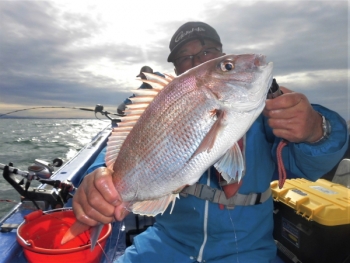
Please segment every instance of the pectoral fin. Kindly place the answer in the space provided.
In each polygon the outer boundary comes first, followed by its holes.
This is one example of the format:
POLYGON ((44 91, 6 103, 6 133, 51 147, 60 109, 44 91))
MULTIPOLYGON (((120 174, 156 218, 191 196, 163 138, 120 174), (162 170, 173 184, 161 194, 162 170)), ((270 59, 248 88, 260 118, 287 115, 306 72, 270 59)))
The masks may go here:
POLYGON ((241 150, 237 142, 219 159, 219 161, 218 162, 214 164, 214 166, 222 176, 228 183, 232 182, 232 180, 237 180, 235 181, 240 182, 241 179, 243 174, 244 168, 244 162, 241 150))
POLYGON ((170 213, 171 213, 175 204, 175 200, 180 196, 177 194, 170 194, 159 199, 151 200, 136 202, 132 205, 131 209, 133 213, 143 215, 150 216, 154 216, 161 213, 161 214, 167 209, 168 205, 172 202, 172 208, 170 213))
POLYGON ((210 130, 202 141, 201 143, 193 155, 192 158, 197 155, 201 153, 206 151, 209 152, 213 147, 215 143, 217 136, 221 130, 224 125, 223 120, 225 116, 225 111, 214 109, 211 113, 212 115, 216 115, 217 118, 210 130))

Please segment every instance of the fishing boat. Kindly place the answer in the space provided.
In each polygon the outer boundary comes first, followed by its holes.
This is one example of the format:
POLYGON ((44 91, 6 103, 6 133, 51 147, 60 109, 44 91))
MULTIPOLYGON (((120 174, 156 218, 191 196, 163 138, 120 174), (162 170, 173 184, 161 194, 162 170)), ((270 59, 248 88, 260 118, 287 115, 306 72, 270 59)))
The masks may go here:
MULTIPOLYGON (((40 209, 45 213, 50 213, 60 207, 58 210, 70 209, 71 205, 71 198, 74 193, 74 187, 77 187, 86 173, 87 169, 94 161, 98 155, 105 146, 112 129, 118 120, 109 117, 108 112, 103 111, 103 107, 98 107, 96 111, 101 113, 109 118, 111 122, 97 134, 71 159, 62 165, 59 159, 55 160, 53 164, 49 164, 43 161, 36 160, 36 164, 31 171, 21 171, 13 167, 9 164, 4 165, 0 164, 0 168, 10 184, 23 196, 22 201, 15 205, 4 217, 0 219, 0 263, 5 262, 28 262, 24 252, 25 248, 18 243, 18 228, 24 223, 24 217, 32 213, 36 210, 40 209), (42 183, 35 188, 25 184, 17 177, 30 177, 37 180, 42 183), (60 167, 55 171, 52 170, 55 165, 60 167)), ((133 237, 143 231, 149 226, 153 224, 153 219, 148 217, 140 216, 129 214, 123 222, 116 222, 112 224, 112 229, 104 247, 104 252, 99 262, 111 262, 123 254, 126 247, 131 245, 133 237)), ((280 242, 275 240, 280 252, 273 263, 294 262, 298 262, 309 263, 298 259, 298 255, 296 255, 280 242)), ((343 174, 337 178, 349 178, 350 170, 349 172, 350 159, 343 161, 344 165, 336 170, 338 174, 343 174)), ((300 238, 296 233, 294 236, 289 236, 290 240, 300 238)), ((350 255, 343 261, 338 263, 343 263, 350 262, 350 255)), ((294 240, 295 243, 300 240, 294 240)), ((309 249, 305 247, 302 249, 309 249)))

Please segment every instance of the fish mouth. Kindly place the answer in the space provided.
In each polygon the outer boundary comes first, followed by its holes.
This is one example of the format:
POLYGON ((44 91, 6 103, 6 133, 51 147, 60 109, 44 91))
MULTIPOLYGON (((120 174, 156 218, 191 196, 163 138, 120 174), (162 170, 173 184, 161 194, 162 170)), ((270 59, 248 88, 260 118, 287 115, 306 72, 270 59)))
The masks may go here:
POLYGON ((271 86, 273 78, 272 71, 273 67, 273 63, 272 62, 266 63, 266 61, 264 66, 258 66, 264 71, 265 71, 260 78, 264 79, 263 80, 262 83, 266 83, 266 79, 267 81, 268 79, 267 84, 264 88, 259 89, 257 92, 250 94, 254 97, 260 98, 257 101, 251 105, 252 109, 257 109, 261 106, 258 105, 262 105, 262 107, 264 107, 268 92, 271 86))
POLYGON ((264 97, 263 95, 262 100, 266 100, 268 92, 272 84, 273 78, 272 72, 273 68, 273 62, 268 62, 270 63, 265 63, 265 66, 261 66, 262 70, 266 70, 265 71, 263 78, 266 78, 264 79, 268 80, 266 88, 261 90, 264 92, 264 97))
POLYGON ((238 91, 237 89, 237 85, 232 84, 228 82, 227 85, 233 87, 240 93, 243 99, 232 102, 227 101, 223 103, 226 104, 224 105, 239 111, 250 111, 258 109, 264 106, 270 86, 271 86, 273 78, 272 74, 273 64, 272 62, 266 63, 264 61, 264 65, 258 67, 258 71, 260 71, 260 74, 257 79, 253 80, 254 81, 248 80, 241 80, 242 84, 244 84, 238 91), (261 87, 255 88, 254 91, 248 91, 244 86, 247 85, 261 85, 261 87))

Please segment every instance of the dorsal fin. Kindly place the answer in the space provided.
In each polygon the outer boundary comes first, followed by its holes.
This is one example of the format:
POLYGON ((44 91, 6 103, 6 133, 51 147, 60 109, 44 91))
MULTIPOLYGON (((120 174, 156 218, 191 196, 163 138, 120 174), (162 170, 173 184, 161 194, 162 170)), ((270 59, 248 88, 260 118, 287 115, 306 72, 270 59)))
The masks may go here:
POLYGON ((105 161, 106 165, 109 169, 113 171, 113 167, 116 160, 118 156, 120 150, 125 140, 134 126, 137 122, 140 117, 149 105, 162 89, 172 81, 175 77, 164 73, 165 77, 162 77, 155 74, 148 73, 144 73, 148 80, 142 80, 143 82, 151 85, 153 89, 140 89, 134 90, 135 97, 129 98, 133 103, 129 105, 126 105, 125 116, 121 118, 121 122, 118 123, 118 127, 114 128, 112 134, 109 136, 107 144, 107 152, 105 157, 105 161))
POLYGON ((151 100, 152 102, 155 96, 151 96, 153 95, 149 96, 138 96, 130 98, 128 99, 132 101, 132 103, 146 103, 150 104, 151 100))
POLYGON ((120 118, 121 122, 124 122, 132 120, 138 120, 141 115, 139 114, 135 114, 132 112, 129 113, 131 114, 125 115, 126 116, 120 118))
POLYGON ((176 77, 174 76, 173 75, 164 73, 165 78, 169 80, 170 82, 176 77))
POLYGON ((144 73, 147 78, 147 80, 141 79, 143 82, 151 85, 153 89, 151 90, 158 90, 158 91, 162 89, 172 81, 175 77, 170 76, 172 75, 165 74, 164 73, 165 77, 162 77, 158 75, 150 73, 144 73))
MULTIPOLYGON (((156 74, 148 73, 144 73, 147 78, 146 82, 147 81, 151 81, 159 83, 163 83, 164 84, 163 87, 164 87, 170 83, 171 81, 168 76, 168 78, 167 78, 160 76, 156 74)), ((153 85, 152 87, 154 88, 153 85)))
POLYGON ((137 90, 132 90, 133 93, 137 96, 154 96, 158 94, 159 92, 158 90, 152 89, 135 89, 137 90))
POLYGON ((127 105, 128 109, 134 109, 145 108, 149 105, 146 103, 135 103, 127 105))

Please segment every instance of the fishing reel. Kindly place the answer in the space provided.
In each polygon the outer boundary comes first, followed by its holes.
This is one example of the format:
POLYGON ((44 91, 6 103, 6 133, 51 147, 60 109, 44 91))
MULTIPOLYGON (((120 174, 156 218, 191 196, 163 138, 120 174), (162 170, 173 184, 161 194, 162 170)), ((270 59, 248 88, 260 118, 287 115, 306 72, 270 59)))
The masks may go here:
POLYGON ((95 107, 95 114, 98 113, 102 114, 102 115, 107 117, 110 121, 111 119, 112 125, 113 127, 117 126, 117 123, 121 121, 121 120, 117 118, 113 118, 109 115, 115 115, 120 117, 124 116, 119 114, 113 113, 109 113, 111 112, 104 111, 104 106, 100 104, 97 104, 95 107))
POLYGON ((43 160, 35 159, 34 164, 28 167, 28 171, 31 172, 35 173, 37 176, 43 179, 47 179, 50 178, 54 171, 54 167, 58 167, 62 166, 63 162, 63 160, 59 158, 55 158, 52 164, 43 160))
POLYGON ((280 88, 275 78, 273 78, 272 82, 267 95, 267 99, 273 99, 283 94, 283 93, 280 88))
POLYGON ((28 171, 21 171, 20 169, 13 167, 13 163, 9 163, 8 165, 0 164, 0 169, 3 170, 3 176, 6 181, 20 194, 22 203, 24 206, 29 207, 30 202, 37 209, 47 210, 51 207, 53 209, 63 207, 68 200, 74 196, 70 193, 75 189, 73 185, 70 181, 63 181, 50 179, 55 167, 60 167, 63 163, 62 159, 56 158, 52 164, 44 161, 36 159, 34 164, 28 167, 28 171), (30 186, 33 179, 44 185, 36 188, 30 186), (21 178, 15 176, 20 174, 21 178))

